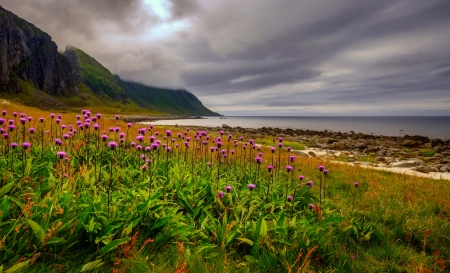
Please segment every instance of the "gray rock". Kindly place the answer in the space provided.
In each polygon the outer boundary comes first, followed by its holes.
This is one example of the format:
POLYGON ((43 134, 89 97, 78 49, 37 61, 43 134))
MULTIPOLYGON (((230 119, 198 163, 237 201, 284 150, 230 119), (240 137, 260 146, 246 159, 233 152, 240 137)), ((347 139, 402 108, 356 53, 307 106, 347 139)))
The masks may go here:
POLYGON ((449 170, 450 169, 446 166, 442 167, 440 169, 441 172, 448 172, 449 170))
POLYGON ((363 149, 367 148, 367 145, 366 144, 362 142, 359 142, 355 144, 354 147, 358 149, 363 149))
POLYGON ((300 151, 293 151, 291 152, 298 156, 308 158, 310 157, 308 154, 300 151))
POLYGON ((435 157, 439 157, 437 158, 443 159, 444 157, 444 155, 439 153, 437 153, 433 156, 435 157))
POLYGON ((347 161, 350 162, 354 162, 357 160, 354 158, 347 158, 347 161))
POLYGON ((230 128, 230 126, 226 124, 222 124, 222 128, 230 128))
POLYGON ((402 146, 407 147, 417 147, 421 145, 422 143, 420 141, 410 140, 404 140, 401 144, 402 146))
POLYGON ((376 161, 383 162, 385 161, 385 158, 382 156, 377 156, 375 159, 376 161))
POLYGON ((309 150, 308 155, 312 157, 316 157, 317 156, 314 152, 310 151, 309 150))
POLYGON ((347 148, 345 143, 341 142, 335 142, 332 144, 332 148, 336 150, 345 150, 347 148))
POLYGON ((424 166, 426 165, 424 161, 420 159, 418 159, 412 158, 414 159, 410 159, 402 161, 394 162, 390 163, 391 168, 392 167, 405 168, 409 168, 419 166, 424 166))
POLYGON ((429 173, 429 168, 427 166, 421 165, 422 166, 418 166, 413 169, 414 170, 418 172, 425 173, 429 173))

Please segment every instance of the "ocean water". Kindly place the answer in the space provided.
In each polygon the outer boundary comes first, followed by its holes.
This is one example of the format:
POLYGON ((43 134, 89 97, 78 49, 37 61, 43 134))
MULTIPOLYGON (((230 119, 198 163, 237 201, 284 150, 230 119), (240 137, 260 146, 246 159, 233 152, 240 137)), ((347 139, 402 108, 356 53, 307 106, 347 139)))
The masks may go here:
POLYGON ((203 119, 162 120, 154 122, 148 122, 157 125, 171 125, 200 126, 214 127, 226 124, 232 127, 254 128, 269 127, 276 127, 284 129, 288 128, 295 129, 307 129, 320 131, 324 130, 346 132, 354 131, 356 133, 360 133, 391 136, 414 135, 421 135, 431 138, 450 139, 450 116, 366 116, 362 117, 346 116, 245 116, 228 116, 226 117, 207 117, 203 119))

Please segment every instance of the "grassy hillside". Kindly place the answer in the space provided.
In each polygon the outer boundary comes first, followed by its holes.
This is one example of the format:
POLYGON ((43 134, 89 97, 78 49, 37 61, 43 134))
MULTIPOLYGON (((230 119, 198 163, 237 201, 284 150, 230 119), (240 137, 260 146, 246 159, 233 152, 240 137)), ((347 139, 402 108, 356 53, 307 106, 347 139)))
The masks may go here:
POLYGON ((218 114, 206 108, 196 96, 189 92, 184 90, 175 90, 146 86, 138 83, 123 81, 117 75, 116 78, 120 85, 125 91, 126 94, 144 108, 154 108, 167 113, 178 115, 198 115, 209 116, 218 115, 218 114))
MULTIPOLYGON (((113 106, 117 106, 114 102, 119 101, 126 106, 127 109, 140 108, 141 110, 148 109, 155 113, 161 112, 176 115, 217 115, 217 113, 213 112, 208 109, 191 93, 184 90, 175 90, 151 87, 136 83, 123 81, 118 76, 114 76, 111 72, 100 63, 90 56, 81 50, 71 46, 67 46, 64 54, 69 60, 75 73, 82 84, 81 88, 89 89, 101 99, 99 103, 104 104, 105 101, 113 106)), ((86 100, 78 100, 81 105, 86 100)), ((85 90, 81 92, 87 94, 90 92, 85 90)), ((89 105, 97 105, 97 102, 89 105)))

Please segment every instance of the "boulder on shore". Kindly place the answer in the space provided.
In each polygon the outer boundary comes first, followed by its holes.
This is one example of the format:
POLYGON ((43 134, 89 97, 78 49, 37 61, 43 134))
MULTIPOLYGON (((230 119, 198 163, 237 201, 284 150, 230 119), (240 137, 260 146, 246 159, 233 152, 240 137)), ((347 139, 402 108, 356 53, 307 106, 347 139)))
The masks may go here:
POLYGON ((414 158, 412 159, 410 159, 402 161, 394 162, 390 163, 390 167, 407 168, 415 167, 420 166, 424 166, 426 165, 424 161, 420 159, 414 158))

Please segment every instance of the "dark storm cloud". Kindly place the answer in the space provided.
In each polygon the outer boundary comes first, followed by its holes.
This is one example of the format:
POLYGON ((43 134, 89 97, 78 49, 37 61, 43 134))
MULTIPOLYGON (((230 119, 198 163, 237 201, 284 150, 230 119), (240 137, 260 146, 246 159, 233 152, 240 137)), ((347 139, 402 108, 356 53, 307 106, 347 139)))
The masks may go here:
POLYGON ((140 0, 121 1, 43 0, 3 0, 2 5, 49 32, 62 49, 67 44, 79 46, 99 60, 114 72, 126 78, 152 85, 179 87, 184 86, 200 97, 203 103, 214 110, 226 114, 272 114, 287 113, 300 115, 304 113, 329 114, 363 113, 376 114, 446 113, 450 115, 449 95, 450 91, 450 0, 417 0, 403 1, 381 0, 282 0, 278 1, 266 0, 243 2, 239 0, 164 0, 169 16, 160 18, 140 0), (150 37, 159 28, 160 37, 150 37))
POLYGON ((171 4, 170 10, 172 19, 180 19, 191 16, 198 12, 200 8, 196 0, 168 0, 171 4))

